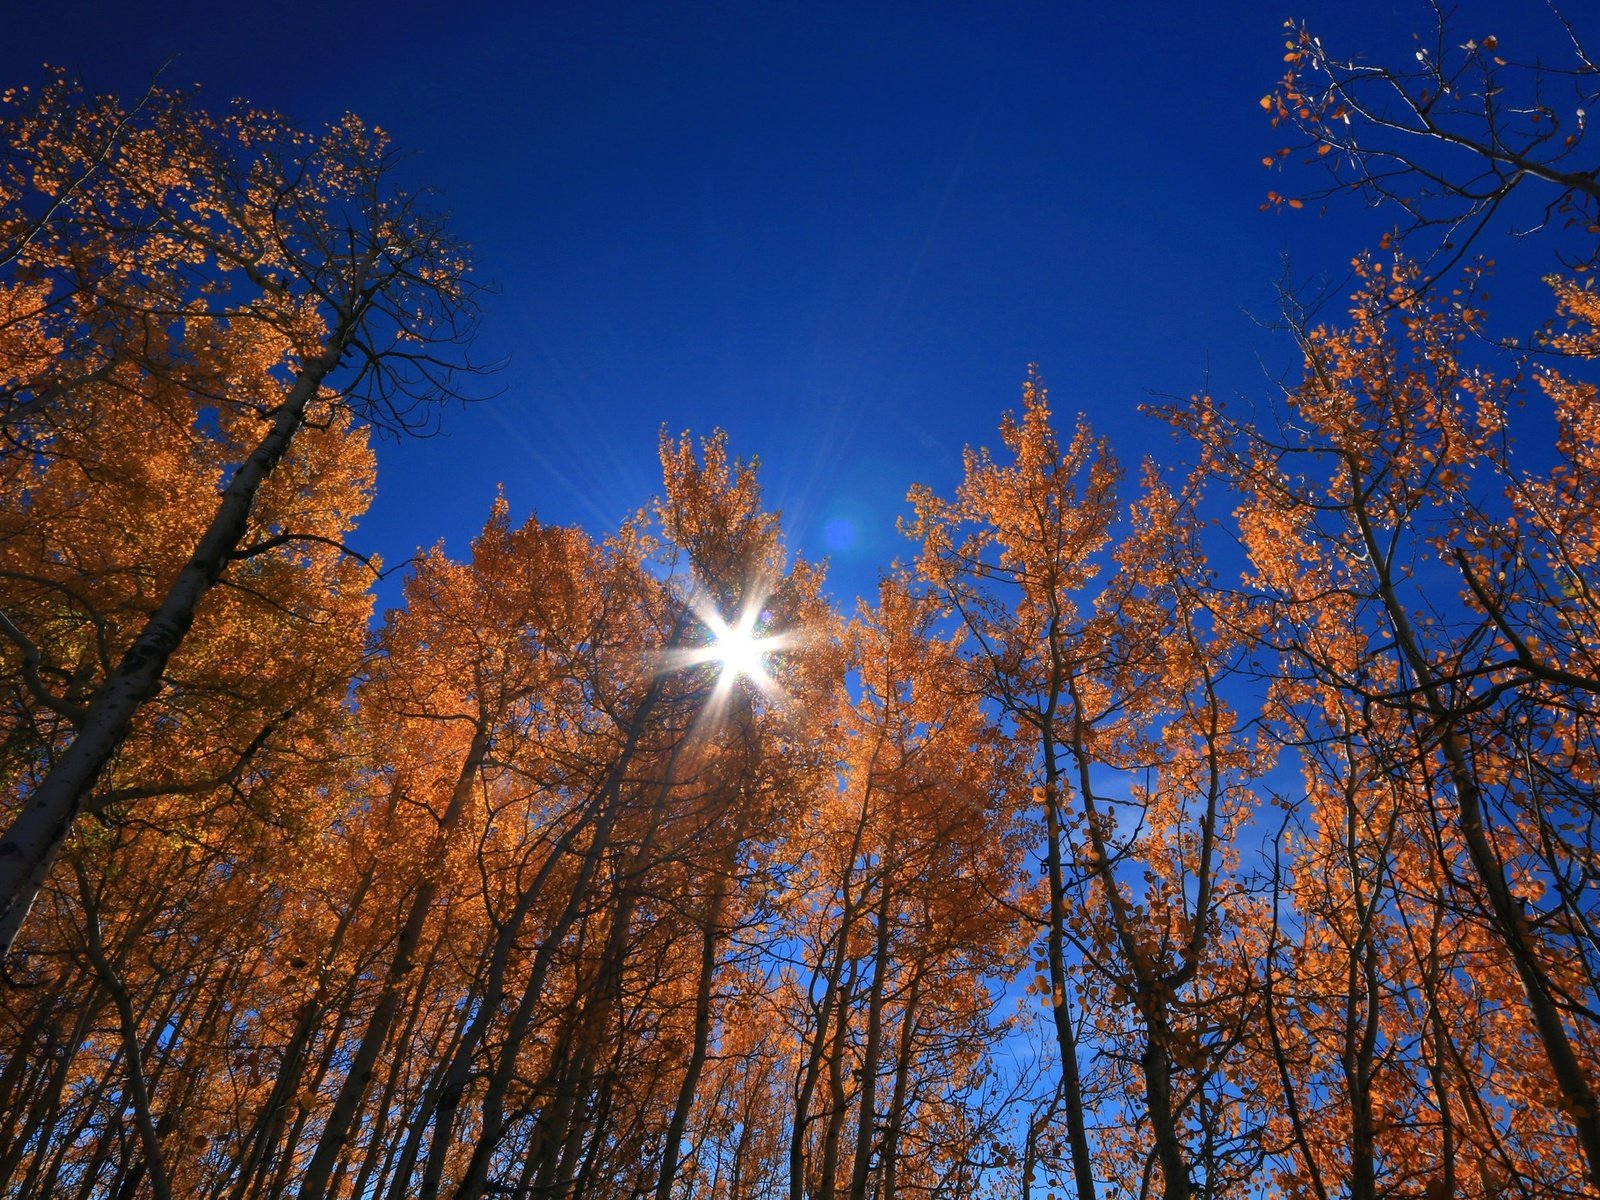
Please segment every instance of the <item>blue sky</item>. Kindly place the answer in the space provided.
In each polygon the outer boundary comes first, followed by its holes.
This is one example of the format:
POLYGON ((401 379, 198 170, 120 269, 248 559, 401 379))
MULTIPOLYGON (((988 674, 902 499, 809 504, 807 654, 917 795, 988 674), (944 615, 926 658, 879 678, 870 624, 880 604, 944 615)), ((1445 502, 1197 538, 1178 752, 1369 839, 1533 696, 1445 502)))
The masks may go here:
POLYGON ((1281 72, 1283 18, 1304 16, 1331 41, 1395 62, 1432 19, 1423 3, 1318 4, 1287 13, 1278 3, 1105 5, 1022 3, 114 4, 61 0, 11 14, 0 50, 3 83, 34 82, 44 61, 75 70, 93 90, 136 92, 165 59, 170 84, 197 82, 216 104, 238 95, 314 124, 354 110, 416 153, 411 170, 440 190, 494 295, 487 296, 477 358, 506 361, 486 402, 445 414, 443 437, 381 447, 378 499, 357 540, 392 563, 441 538, 460 555, 502 484, 514 511, 605 532, 658 489, 657 431, 726 429, 737 454, 760 456, 768 504, 783 510, 790 546, 832 561, 832 591, 842 600, 871 591, 876 571, 909 550, 893 529, 912 481, 952 489, 964 444, 990 442, 1031 361, 1039 364, 1063 420, 1082 410, 1127 461, 1177 452, 1165 431, 1135 411, 1153 392, 1266 398, 1293 358, 1287 338, 1266 328, 1286 255, 1297 280, 1332 275, 1389 223, 1353 202, 1324 215, 1257 210, 1274 179, 1259 163, 1278 143, 1257 103, 1281 72))

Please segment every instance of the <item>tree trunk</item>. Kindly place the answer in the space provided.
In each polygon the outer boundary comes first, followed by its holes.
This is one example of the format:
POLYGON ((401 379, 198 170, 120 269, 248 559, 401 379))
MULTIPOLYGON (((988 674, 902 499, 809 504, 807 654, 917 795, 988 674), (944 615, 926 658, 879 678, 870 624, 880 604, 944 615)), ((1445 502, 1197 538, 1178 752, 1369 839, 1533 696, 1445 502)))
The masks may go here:
MULTIPOLYGON (((482 1193, 490 1157, 504 1131, 503 1103, 513 1075, 516 1055, 527 1033, 547 977, 566 934, 590 902, 589 887, 610 844, 611 833, 620 816, 622 787, 645 727, 663 693, 663 678, 658 675, 628 722, 626 741, 600 789, 592 841, 582 860, 566 906, 535 952, 526 988, 508 1025, 498 1066, 492 1074, 484 1099, 479 1139, 457 1193, 461 1199, 482 1193)), ((437 1196, 457 1114, 470 1067, 472 1048, 464 1038, 455 1055, 463 1069, 447 1078, 434 1119, 434 1133, 418 1196, 425 1200, 437 1196)), ((670 752, 666 773, 668 782, 683 744, 681 740, 670 752)), ((668 643, 677 646, 682 621, 668 643)))
POLYGON ((895 1061, 894 1082, 891 1093, 880 1155, 882 1176, 877 1200, 895 1200, 899 1157, 899 1144, 907 1109, 911 1070, 915 1054, 920 999, 925 967, 925 961, 919 961, 913 972, 901 1013, 901 1024, 895 1061))
POLYGON ((143 1051, 130 993, 106 957, 101 936, 98 911, 93 902, 89 882, 79 866, 79 883, 85 907, 85 950, 117 1012, 127 1076, 127 1098, 132 1109, 142 1155, 136 1174, 148 1175, 155 1200, 171 1200, 172 1191, 153 1111, 145 1074, 143 1051))
MULTIPOLYGON (((337 1160, 344 1149, 380 1055, 399 1012, 403 988, 412 969, 425 927, 439 893, 439 879, 431 874, 424 878, 413 898, 375 1008, 335 1100, 298 1191, 298 1200, 319 1200, 325 1194, 337 1160)), ((492 720, 484 713, 479 720, 433 843, 435 857, 443 853, 448 835, 459 821, 472 794, 478 771, 490 746, 492 720)))
MULTIPOLYGON (((687 739, 680 739, 673 747, 647 817, 642 838, 618 872, 614 911, 594 976, 587 987, 566 1042, 576 1051, 564 1072, 548 1071, 533 1093, 547 1092, 553 1097, 539 1117, 544 1133, 534 1151, 544 1156, 536 1171, 535 1188, 542 1194, 562 1194, 554 1185, 559 1167, 571 1144, 577 1106, 592 1085, 595 1059, 622 989, 626 966, 628 937, 642 892, 640 883, 652 864, 676 776, 676 766, 687 739)), ((486 1095, 479 1142, 457 1194, 457 1200, 478 1200, 485 1190, 489 1158, 506 1126, 502 1105, 520 1045, 530 1024, 525 1018, 513 1025, 514 1039, 510 1033, 486 1095)), ((575 887, 575 899, 587 891, 587 885, 575 887)), ((525 997, 525 1012, 533 1012, 525 997)))
POLYGON ((369 865, 339 919, 324 958, 327 964, 313 999, 305 1008, 282 1054, 273 1087, 252 1128, 241 1141, 235 1169, 238 1174, 228 1200, 244 1200, 259 1175, 267 1170, 284 1130, 284 1116, 299 1085, 305 1057, 322 1024, 328 991, 327 971, 339 954, 351 923, 374 878, 375 868, 369 865))
POLYGON ((712 1020, 712 1001, 724 905, 731 883, 732 861, 718 868, 702 931, 701 960, 696 992, 692 1050, 668 1126, 655 1193, 655 1200, 668 1200, 680 1157, 680 1146, 697 1091, 700 1077, 707 1058, 712 1020))
POLYGON ((1096 1200, 1075 1034, 1066 992, 1065 952, 1066 926, 1064 873, 1060 844, 1062 835, 1058 803, 1059 775, 1051 736, 1045 735, 1045 765, 1046 857, 1050 897, 1047 936, 1047 958, 1052 990, 1051 1009, 1062 1073, 1063 1096, 1077 1200, 1096 1200))
MULTIPOLYGON (((824 992, 818 1004, 814 1035, 797 1093, 789 1147, 789 1200, 803 1200, 805 1189, 805 1138, 810 1119, 809 1111, 820 1075, 835 1004, 839 1002, 839 985, 848 957, 847 942, 855 924, 860 898, 854 894, 851 884, 855 865, 871 814, 872 778, 882 745, 881 733, 866 773, 867 783, 840 884, 841 910, 838 927, 833 936, 837 951, 826 971, 824 992)), ((814 972, 809 986, 813 988, 823 968, 819 965, 814 972)))
MULTIPOLYGON (((1557 990, 1540 960, 1526 918, 1489 833, 1482 793, 1460 729, 1462 715, 1447 702, 1436 670, 1394 588, 1387 559, 1367 509, 1358 502, 1352 511, 1376 575, 1379 595, 1394 632, 1396 646, 1418 681, 1423 710, 1438 732, 1438 743, 1457 801, 1457 826, 1476 874, 1485 891, 1493 926, 1505 945, 1524 992, 1534 1028, 1559 1089, 1562 1112, 1575 1128, 1590 1184, 1600 1190, 1600 1098, 1569 1038, 1556 998, 1557 990)), ((1362 493, 1361 465, 1351 462, 1352 486, 1359 497, 1362 493)))
POLYGON ((822 1159, 816 1195, 817 1200, 833 1200, 836 1193, 844 1124, 847 1111, 847 1098, 844 1077, 844 1062, 850 1026, 851 1005, 857 993, 858 962, 851 958, 839 1003, 835 1005, 833 1031, 828 1052, 828 1074, 829 1104, 823 1139, 822 1159))
POLYGON ((28 914, 99 775, 125 739, 140 707, 157 692, 166 666, 187 635, 202 599, 218 580, 247 531, 253 503, 260 488, 285 455, 325 377, 337 364, 357 320, 346 312, 328 340, 325 352, 306 361, 273 419, 271 428, 233 475, 193 553, 140 633, 93 697, 77 735, 29 798, 0 842, 0 959, 10 952, 28 914))
POLYGON ((862 1053, 861 1082, 858 1099, 858 1119, 848 1200, 866 1200, 868 1175, 877 1123, 876 1104, 876 1087, 882 1032, 885 987, 891 960, 893 913, 893 890, 890 885, 893 866, 894 845, 892 839, 882 861, 881 898, 877 915, 878 923, 875 946, 873 973, 869 987, 866 1035, 862 1053))

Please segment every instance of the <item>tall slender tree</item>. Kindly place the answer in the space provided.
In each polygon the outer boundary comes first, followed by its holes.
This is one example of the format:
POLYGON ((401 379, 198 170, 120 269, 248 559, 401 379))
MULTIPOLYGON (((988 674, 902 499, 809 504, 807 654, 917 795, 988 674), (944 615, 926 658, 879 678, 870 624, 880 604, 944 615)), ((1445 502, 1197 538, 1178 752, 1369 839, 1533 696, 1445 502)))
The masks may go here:
POLYGON ((180 538, 181 558, 150 581, 148 615, 98 647, 101 661, 43 664, 36 636, 10 618, 0 629, 18 652, 29 697, 71 725, 58 744, 35 757, 0 842, 0 953, 8 949, 107 764, 142 719, 216 585, 248 586, 252 561, 273 550, 330 544, 337 539, 312 527, 318 514, 291 506, 274 520, 259 507, 264 487, 304 430, 341 411, 400 428, 420 418, 413 403, 438 395, 451 373, 438 348, 463 334, 464 264, 436 218, 396 187, 394 157, 385 137, 349 116, 314 136, 242 107, 225 118, 212 117, 183 95, 152 90, 132 109, 83 94, 59 78, 35 95, 11 96, 4 136, 23 151, 8 162, 0 218, 0 266, 8 273, 6 350, 7 507, 18 515, 30 505, 30 478, 39 467, 79 453, 74 434, 93 429, 105 400, 141 409, 202 436, 214 428, 224 449, 207 467, 186 472, 203 519, 180 538))

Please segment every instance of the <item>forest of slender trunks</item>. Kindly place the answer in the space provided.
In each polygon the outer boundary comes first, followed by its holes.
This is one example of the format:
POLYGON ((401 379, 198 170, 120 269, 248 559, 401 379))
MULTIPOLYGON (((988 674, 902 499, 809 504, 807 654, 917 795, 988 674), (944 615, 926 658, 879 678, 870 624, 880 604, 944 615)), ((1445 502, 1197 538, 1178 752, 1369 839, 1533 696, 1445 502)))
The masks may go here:
MULTIPOLYGON (((721 436, 662 435, 662 491, 619 528, 592 533, 492 510, 467 555, 430 550, 407 567, 401 604, 375 616, 377 565, 350 548, 375 480, 368 430, 425 428, 464 372, 475 299, 463 249, 397 175, 384 135, 352 118, 313 133, 241 106, 219 116, 164 90, 123 105, 57 77, 5 96, 0 167, 0 1192, 6 1200, 538 1198, 542 1200, 905 1200, 936 1197, 1600 1197, 1600 290, 1600 187, 1562 113, 1483 99, 1550 80, 1473 42, 1398 73, 1331 60, 1311 34, 1290 28, 1286 77, 1262 106, 1331 183, 1398 207, 1403 224, 1353 267, 1348 301, 1292 323, 1303 365, 1278 395, 1250 410, 1203 395, 1151 407, 1172 434, 1167 460, 1124 465, 1084 419, 1062 419, 1037 374, 953 487, 911 490, 901 565, 852 613, 829 597, 822 568, 787 551, 751 466, 721 436), (1564 217, 1545 310, 1506 337, 1483 298, 1486 214, 1542 187, 1535 202, 1564 217), (764 640, 736 661, 732 631, 764 640)), ((1600 89, 1579 47, 1579 97, 1600 89)))

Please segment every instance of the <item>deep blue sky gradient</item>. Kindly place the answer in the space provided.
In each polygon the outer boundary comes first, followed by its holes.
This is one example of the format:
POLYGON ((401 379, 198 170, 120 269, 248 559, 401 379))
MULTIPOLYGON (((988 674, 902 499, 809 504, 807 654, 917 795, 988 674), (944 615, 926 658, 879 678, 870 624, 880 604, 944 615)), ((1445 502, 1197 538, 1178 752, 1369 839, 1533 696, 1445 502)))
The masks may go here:
POLYGON ((1145 4, 942 3, 138 4, 62 0, 14 8, 0 37, 0 84, 35 83, 42 61, 71 68, 94 90, 136 93, 165 59, 170 84, 197 82, 217 104, 237 95, 316 124, 352 109, 417 153, 411 169, 442 192, 489 283, 477 358, 509 360, 491 401, 446 414, 442 438, 382 447, 378 499, 357 540, 392 563, 441 538, 462 555, 502 484, 514 511, 605 532, 658 489, 657 430, 728 431, 737 454, 760 456, 768 503, 782 510, 791 547, 830 560, 836 597, 870 594, 877 570, 909 549, 893 528, 912 481, 953 489, 964 444, 991 442, 1030 362, 1038 362, 1065 424, 1079 410, 1131 461, 1178 452, 1163 428, 1136 411, 1154 392, 1266 399, 1294 361, 1291 342, 1268 328, 1286 255, 1298 280, 1342 276, 1345 263, 1394 219, 1351 202, 1326 214, 1257 211, 1274 179, 1259 163, 1279 142, 1257 104, 1281 72, 1283 18, 1306 16, 1326 37, 1392 63, 1432 21, 1423 3, 1145 4))

